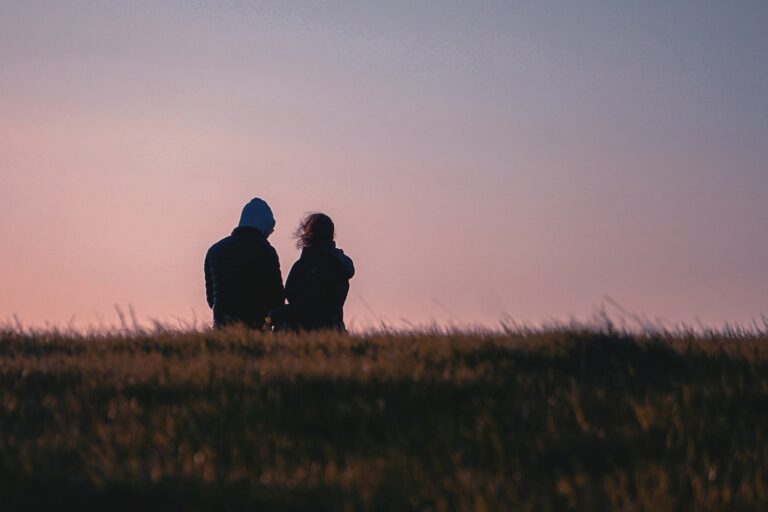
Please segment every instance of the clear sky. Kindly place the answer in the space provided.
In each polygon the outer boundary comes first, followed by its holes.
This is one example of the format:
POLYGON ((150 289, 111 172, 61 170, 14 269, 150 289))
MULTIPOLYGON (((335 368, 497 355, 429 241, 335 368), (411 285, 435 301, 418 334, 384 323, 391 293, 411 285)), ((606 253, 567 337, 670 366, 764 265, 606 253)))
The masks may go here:
POLYGON ((494 323, 507 314, 524 323, 589 316, 608 294, 632 311, 674 322, 749 322, 768 310, 768 1, 395 1, 218 1, 0 0, 0 320, 16 313, 26 324, 114 322, 113 304, 133 305, 141 318, 211 318, 204 300, 202 261, 208 246, 232 231, 244 202, 257 195, 270 202, 279 223, 271 239, 280 256, 284 276, 298 255, 290 235, 304 211, 324 211, 336 221, 339 243, 357 263, 346 314, 356 327, 382 321, 494 323))

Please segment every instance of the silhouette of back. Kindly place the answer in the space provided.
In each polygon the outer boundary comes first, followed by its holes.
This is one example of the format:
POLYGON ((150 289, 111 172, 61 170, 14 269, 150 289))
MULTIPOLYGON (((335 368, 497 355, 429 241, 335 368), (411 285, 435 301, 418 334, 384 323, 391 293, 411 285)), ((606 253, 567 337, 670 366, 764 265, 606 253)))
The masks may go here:
POLYGON ((218 327, 234 323, 243 323, 252 328, 261 328, 269 311, 283 304, 284 300, 284 291, 277 253, 267 240, 274 226, 271 210, 262 200, 254 199, 244 209, 239 226, 227 237, 214 244, 208 251, 205 260, 205 275, 207 303, 213 310, 214 324, 218 327))
POLYGON ((349 289, 349 280, 354 274, 353 261, 331 243, 322 245, 304 248, 300 258, 293 266, 286 282, 286 295, 289 303, 295 310, 293 327, 304 330, 310 330, 327 328, 344 329, 343 308, 349 289))
POLYGON ((281 311, 283 325, 297 330, 336 329, 345 330, 343 308, 349 289, 349 279, 354 276, 355 271, 353 261, 334 243, 335 229, 334 224, 328 216, 320 213, 316 213, 308 216, 303 220, 296 234, 298 241, 297 246, 302 249, 301 256, 293 265, 286 281, 286 295, 289 305, 281 311))

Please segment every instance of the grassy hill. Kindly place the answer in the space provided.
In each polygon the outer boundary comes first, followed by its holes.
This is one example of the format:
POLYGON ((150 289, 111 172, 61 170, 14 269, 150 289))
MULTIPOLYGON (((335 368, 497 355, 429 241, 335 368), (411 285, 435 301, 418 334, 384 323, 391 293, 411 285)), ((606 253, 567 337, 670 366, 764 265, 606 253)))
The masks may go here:
POLYGON ((0 500, 5 510, 71 504, 103 509, 424 510, 768 510, 768 335, 731 333, 643 335, 635 337, 610 329, 560 329, 498 333, 384 333, 350 336, 333 334, 277 335, 235 329, 219 332, 144 332, 86 335, 0 330, 0 500))

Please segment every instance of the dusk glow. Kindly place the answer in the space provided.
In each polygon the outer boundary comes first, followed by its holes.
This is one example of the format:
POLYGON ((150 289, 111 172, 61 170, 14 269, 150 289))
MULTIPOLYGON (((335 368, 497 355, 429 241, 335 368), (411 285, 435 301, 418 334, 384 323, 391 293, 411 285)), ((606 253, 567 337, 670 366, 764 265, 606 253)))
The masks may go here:
POLYGON ((494 325, 507 314, 521 323, 589 317, 608 295, 631 311, 672 322, 749 323, 768 311, 768 2, 509 1, 333 2, 31 1, 0 3, 0 322, 17 315, 26 325, 65 324, 75 315, 75 325, 115 324, 114 305, 133 306, 141 319, 211 321, 202 278, 206 248, 235 228, 242 206, 255 195, 269 201, 278 223, 271 240, 280 257, 284 277, 299 254, 291 235, 305 212, 323 211, 335 220, 339 244, 357 265, 346 308, 348 327, 442 323, 494 325))

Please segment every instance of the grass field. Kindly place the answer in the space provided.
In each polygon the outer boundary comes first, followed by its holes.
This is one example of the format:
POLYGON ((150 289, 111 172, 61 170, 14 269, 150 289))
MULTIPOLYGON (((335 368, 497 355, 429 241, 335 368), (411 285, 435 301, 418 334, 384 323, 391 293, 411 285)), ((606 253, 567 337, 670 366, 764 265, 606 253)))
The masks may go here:
POLYGON ((608 329, 571 328, 499 333, 383 333, 349 336, 331 334, 275 335, 236 329, 220 332, 141 332, 86 335, 0 330, 0 501, 2 510, 60 507, 66 503, 95 509, 248 510, 768 510, 768 335, 757 333, 668 334, 633 336, 608 329))

